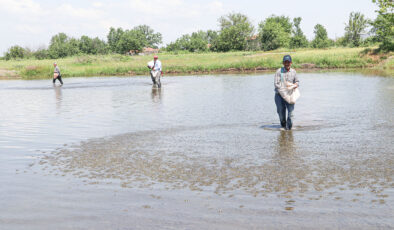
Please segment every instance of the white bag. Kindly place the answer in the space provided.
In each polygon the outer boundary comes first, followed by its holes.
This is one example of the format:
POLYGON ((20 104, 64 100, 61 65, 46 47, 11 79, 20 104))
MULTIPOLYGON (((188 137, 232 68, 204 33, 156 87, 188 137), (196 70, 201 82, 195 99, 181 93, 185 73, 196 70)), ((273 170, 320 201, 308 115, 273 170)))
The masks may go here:
POLYGON ((300 93, 298 88, 296 88, 296 84, 293 84, 284 80, 281 72, 281 86, 278 90, 278 91, 280 95, 284 100, 290 104, 295 104, 296 100, 300 97, 300 93))
POLYGON ((151 68, 154 66, 154 61, 151 61, 147 63, 148 67, 151 68))

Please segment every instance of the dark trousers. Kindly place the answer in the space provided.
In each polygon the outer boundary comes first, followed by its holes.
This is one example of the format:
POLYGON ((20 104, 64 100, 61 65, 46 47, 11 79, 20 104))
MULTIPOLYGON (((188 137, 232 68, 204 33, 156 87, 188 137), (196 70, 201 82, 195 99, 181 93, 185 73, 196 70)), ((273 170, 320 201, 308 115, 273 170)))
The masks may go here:
POLYGON ((279 116, 279 119, 282 127, 287 129, 289 130, 291 129, 293 124, 292 121, 293 116, 294 104, 290 104, 285 101, 280 95, 281 94, 277 93, 275 95, 275 103, 277 108, 277 112, 279 116), (286 109, 287 111, 287 121, 286 118, 286 109))
POLYGON ((53 83, 55 84, 56 80, 57 78, 62 85, 63 83, 61 76, 60 74, 58 77, 53 79, 53 83))

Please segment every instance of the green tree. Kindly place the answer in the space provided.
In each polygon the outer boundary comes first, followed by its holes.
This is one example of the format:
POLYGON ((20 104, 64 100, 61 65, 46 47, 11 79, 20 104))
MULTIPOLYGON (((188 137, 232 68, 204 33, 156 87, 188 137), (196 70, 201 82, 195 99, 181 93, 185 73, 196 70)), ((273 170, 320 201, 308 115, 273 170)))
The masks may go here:
POLYGON ((68 55, 67 50, 67 44, 66 44, 69 38, 68 37, 65 33, 60 33, 56 35, 54 35, 51 39, 49 49, 49 54, 51 58, 60 58, 65 57, 68 55))
POLYGON ((231 13, 227 15, 220 17, 218 21, 221 29, 217 38, 214 49, 218 51, 241 50, 245 50, 247 42, 247 38, 251 37, 253 33, 254 28, 247 16, 239 13, 231 13))
POLYGON ((185 50, 191 52, 204 52, 208 51, 209 47, 208 48, 209 40, 209 39, 213 39, 209 36, 212 35, 211 32, 197 31, 199 32, 194 32, 190 35, 184 35, 180 38, 178 39, 174 42, 169 44, 166 48, 167 51, 172 51, 185 50))
POLYGON ((79 44, 79 40, 75 38, 70 38, 66 41, 65 46, 66 52, 66 56, 71 56, 76 55, 80 53, 79 44))
POLYGON ((190 38, 190 47, 189 51, 194 52, 203 52, 208 51, 208 37, 206 32, 202 31, 197 31, 199 32, 193 32, 190 38))
POLYGON ((208 44, 212 44, 213 43, 217 40, 218 36, 218 31, 211 30, 207 30, 206 32, 206 36, 207 38, 208 44))
POLYGON ((208 42, 207 46, 209 50, 213 51, 217 51, 217 47, 219 36, 219 32, 217 31, 212 30, 208 30, 206 33, 207 37, 207 42, 208 42))
POLYGON ((92 39, 92 38, 89 37, 84 35, 83 37, 82 35, 79 41, 79 49, 82 53, 89 54, 103 54, 107 53, 107 46, 105 42, 101 40, 97 37, 92 39))
POLYGON ((21 58, 19 59, 23 59, 25 56, 25 49, 17 45, 11 47, 7 50, 9 51, 5 53, 5 60, 16 59, 21 58))
POLYGON ((187 35, 183 35, 174 42, 171 42, 171 43, 167 45, 166 50, 169 51, 189 50, 190 36, 191 35, 185 34, 187 35))
POLYGON ((345 31, 345 43, 356 47, 360 46, 361 42, 361 34, 365 32, 365 30, 368 26, 369 22, 369 20, 365 18, 365 16, 359 12, 351 12, 350 14, 348 23, 346 24, 345 31))
POLYGON ((65 33, 59 33, 51 38, 50 46, 49 47, 48 51, 50 58, 61 58, 74 55, 80 53, 79 44, 79 40, 77 39, 68 37, 65 33))
POLYGON ((328 38, 327 32, 323 25, 317 24, 314 28, 314 32, 315 36, 314 40, 311 43, 312 47, 317 48, 326 48, 330 45, 331 41, 328 38))
POLYGON ((92 39, 92 53, 95 54, 107 54, 109 50, 109 48, 107 44, 102 40, 97 37, 92 39))
POLYGON ((282 47, 289 47, 292 29, 292 24, 289 18, 284 16, 277 16, 273 15, 259 23, 259 36, 261 40, 261 45, 263 50, 273 50, 282 47))
POLYGON ((300 27, 300 23, 302 19, 301 17, 297 17, 293 19, 293 27, 294 25, 293 33, 293 37, 291 37, 290 42, 290 47, 293 48, 298 48, 307 47, 308 45, 308 41, 306 37, 303 33, 300 27))
POLYGON ((88 54, 92 54, 93 52, 92 47, 93 49, 92 44, 93 44, 92 39, 87 36, 83 35, 84 36, 81 36, 79 43, 79 50, 83 53, 88 54))
POLYGON ((145 36, 141 31, 133 29, 134 30, 126 30, 121 36, 116 46, 116 52, 121 54, 125 54, 131 50, 135 50, 138 52, 142 50, 147 44, 145 37, 145 36))
POLYGON ((371 0, 379 6, 379 10, 377 10, 378 16, 372 24, 373 26, 373 30, 376 34, 377 39, 381 42, 380 49, 384 51, 394 51, 394 4, 393 0, 371 0))
POLYGON ((144 36, 145 37, 147 46, 151 47, 152 48, 158 48, 158 45, 162 44, 162 37, 161 33, 155 33, 153 29, 146 25, 140 25, 134 28, 134 29, 141 32, 144 36))
POLYGON ((123 29, 122 28, 118 28, 116 29, 112 27, 111 27, 109 32, 107 36, 107 41, 110 51, 115 52, 117 52, 117 49, 118 43, 121 37, 124 33, 123 29))

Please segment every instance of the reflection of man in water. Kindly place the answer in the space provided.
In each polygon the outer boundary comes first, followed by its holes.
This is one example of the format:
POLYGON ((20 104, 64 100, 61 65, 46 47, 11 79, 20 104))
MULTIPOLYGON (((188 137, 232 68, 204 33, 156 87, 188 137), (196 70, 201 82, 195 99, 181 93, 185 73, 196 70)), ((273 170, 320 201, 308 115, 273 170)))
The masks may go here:
POLYGON ((161 78, 162 65, 160 61, 158 60, 158 56, 154 56, 154 60, 148 63, 148 67, 151 71, 150 72, 152 81, 155 86, 156 83, 159 88, 161 87, 160 76, 161 78))
POLYGON ((287 81, 291 83, 296 84, 296 88, 298 87, 299 81, 295 70, 291 68, 292 60, 290 55, 285 55, 283 58, 283 67, 277 70, 275 76, 274 80, 275 90, 275 102, 277 110, 282 128, 286 128, 287 130, 291 130, 293 124, 292 121, 293 116, 294 104, 290 104, 283 99, 280 95, 278 90, 281 86, 281 76, 283 79, 283 81, 287 81), (288 113, 287 118, 287 122, 286 119, 286 108, 288 113))
POLYGON ((293 133, 291 132, 281 131, 279 136, 278 137, 278 154, 282 156, 288 156, 288 154, 292 154, 295 152, 294 143, 293 133))
POLYGON ((55 91, 56 101, 56 109, 60 109, 62 100, 62 95, 61 86, 59 87, 54 87, 55 91))
POLYGON ((61 76, 60 70, 58 66, 57 67, 57 63, 52 64, 54 65, 54 74, 53 83, 54 85, 57 79, 58 79, 62 86, 63 84, 63 82, 61 76))
POLYGON ((305 177, 308 166, 304 165, 304 161, 301 159, 297 153, 292 131, 280 131, 277 138, 277 149, 276 154, 273 155, 273 162, 276 167, 273 168, 273 174, 276 177, 271 180, 277 191, 280 191, 288 193, 298 190, 301 191, 299 184, 305 177))
POLYGON ((151 95, 152 101, 156 103, 159 102, 160 102, 161 98, 161 88, 156 88, 153 86, 152 85, 152 90, 151 95))

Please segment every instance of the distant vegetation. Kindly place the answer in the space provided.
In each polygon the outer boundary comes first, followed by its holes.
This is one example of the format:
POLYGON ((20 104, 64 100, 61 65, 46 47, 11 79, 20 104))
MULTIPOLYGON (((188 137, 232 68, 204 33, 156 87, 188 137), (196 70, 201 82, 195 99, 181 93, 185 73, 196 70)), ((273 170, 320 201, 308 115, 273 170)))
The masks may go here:
MULTIPOLYGON (((393 64, 394 59, 390 58, 390 54, 369 55, 369 52, 363 52, 364 48, 332 48, 324 49, 304 48, 288 50, 283 48, 273 51, 238 51, 222 52, 184 53, 165 52, 160 54, 160 59, 164 64, 164 76, 171 74, 183 74, 224 73, 228 72, 232 73, 252 71, 272 71, 280 67, 284 52, 291 54, 293 58, 294 66, 297 70, 304 69, 346 68, 347 69, 358 68, 358 70, 366 68, 382 70, 386 75, 393 75, 393 64)), ((146 64, 153 57, 141 55, 132 56, 117 54, 108 54, 106 55, 85 55, 62 58, 58 62, 64 77, 84 76, 147 75, 148 71, 146 64)), ((53 60, 22 59, 20 60, 0 61, 0 69, 12 71, 20 77, 26 79, 51 78, 53 71, 53 60)))
MULTIPOLYGON (((162 48, 160 52, 172 52, 176 53, 189 52, 218 52, 241 51, 268 51, 283 48, 301 48, 358 47, 379 46, 378 52, 389 52, 394 50, 394 16, 392 0, 372 0, 379 8, 377 18, 373 20, 368 19, 362 14, 358 12, 351 12, 344 28, 345 36, 334 40, 328 38, 326 28, 320 24, 316 24, 314 28, 314 37, 312 41, 308 41, 300 27, 302 17, 291 18, 284 16, 273 15, 260 22, 256 30, 247 16, 239 13, 233 13, 220 17, 218 21, 220 26, 219 30, 199 31, 184 35, 162 48)), ((106 41, 96 38, 85 36, 78 38, 70 37, 62 33, 53 36, 48 47, 39 49, 34 51, 17 45, 10 47, 3 57, 5 60, 16 59, 55 59, 78 55, 95 55, 116 54, 137 53, 142 51, 144 47, 156 48, 162 44, 162 36, 147 25, 140 25, 128 30, 120 28, 110 28, 106 41)))

